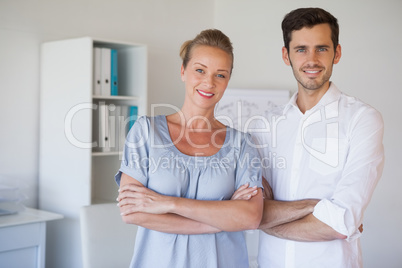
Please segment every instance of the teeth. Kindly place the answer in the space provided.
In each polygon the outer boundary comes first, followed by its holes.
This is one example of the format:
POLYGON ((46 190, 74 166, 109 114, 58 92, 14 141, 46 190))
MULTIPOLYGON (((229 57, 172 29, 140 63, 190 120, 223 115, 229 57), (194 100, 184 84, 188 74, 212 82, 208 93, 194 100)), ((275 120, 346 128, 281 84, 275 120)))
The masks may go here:
POLYGON ((204 91, 197 90, 199 93, 205 96, 211 97, 209 96, 215 95, 211 93, 202 92, 204 91))
POLYGON ((307 73, 311 73, 312 74, 320 72, 318 71, 304 71, 307 73))

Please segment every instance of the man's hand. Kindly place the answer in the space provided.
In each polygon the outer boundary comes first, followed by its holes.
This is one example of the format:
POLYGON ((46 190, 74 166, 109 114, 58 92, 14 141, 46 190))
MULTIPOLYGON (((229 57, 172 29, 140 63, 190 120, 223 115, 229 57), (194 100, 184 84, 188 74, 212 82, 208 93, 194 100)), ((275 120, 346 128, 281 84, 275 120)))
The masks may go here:
POLYGON ((263 198, 269 200, 274 200, 274 197, 272 189, 269 184, 267 180, 263 177, 262 180, 262 184, 264 188, 263 193, 263 198))

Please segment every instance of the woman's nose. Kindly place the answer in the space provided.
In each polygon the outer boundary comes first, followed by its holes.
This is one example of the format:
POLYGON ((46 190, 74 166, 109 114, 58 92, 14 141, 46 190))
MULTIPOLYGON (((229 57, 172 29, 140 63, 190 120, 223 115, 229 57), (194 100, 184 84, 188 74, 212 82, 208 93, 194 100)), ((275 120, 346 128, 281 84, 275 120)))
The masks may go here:
POLYGON ((209 88, 213 88, 214 86, 214 76, 210 75, 206 75, 204 78, 204 81, 203 81, 205 85, 209 88))

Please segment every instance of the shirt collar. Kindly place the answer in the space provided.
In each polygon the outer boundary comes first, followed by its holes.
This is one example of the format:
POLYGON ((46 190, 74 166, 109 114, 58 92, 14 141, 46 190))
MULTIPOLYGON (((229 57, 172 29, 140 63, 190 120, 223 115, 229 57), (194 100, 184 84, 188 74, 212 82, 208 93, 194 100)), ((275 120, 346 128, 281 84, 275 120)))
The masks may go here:
POLYGON ((283 111, 283 114, 286 114, 291 107, 293 107, 297 109, 298 109, 297 103, 296 102, 298 94, 298 92, 295 92, 286 105, 283 111))
MULTIPOLYGON (((328 90, 316 105, 312 108, 310 110, 316 109, 316 108, 324 106, 340 99, 341 92, 336 86, 333 82, 330 82, 330 86, 328 90)), ((298 94, 298 92, 295 92, 289 101, 286 105, 283 111, 284 114, 286 114, 290 108, 294 107, 295 108, 299 110, 298 106, 296 102, 298 94)))

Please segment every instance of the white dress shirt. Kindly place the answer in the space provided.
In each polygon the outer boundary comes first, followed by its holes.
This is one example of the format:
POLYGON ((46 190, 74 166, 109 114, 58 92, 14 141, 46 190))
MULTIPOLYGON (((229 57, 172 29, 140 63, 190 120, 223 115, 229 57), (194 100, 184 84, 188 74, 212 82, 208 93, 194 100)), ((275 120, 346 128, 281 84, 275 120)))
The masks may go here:
POLYGON ((302 114, 296 103, 297 92, 287 105, 277 108, 264 120, 259 120, 250 131, 259 145, 264 167, 263 175, 268 181, 272 188, 275 200, 289 201, 313 198, 322 200, 315 206, 313 214, 316 218, 328 225, 338 232, 347 236, 347 240, 336 240, 324 242, 299 242, 278 238, 260 231, 258 263, 260 267, 278 267, 282 268, 303 267, 354 267, 362 267, 362 260, 358 227, 363 223, 363 215, 382 173, 384 160, 383 140, 383 121, 380 113, 360 100, 341 93, 332 82, 330 88, 316 106, 302 114))

